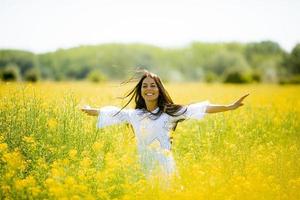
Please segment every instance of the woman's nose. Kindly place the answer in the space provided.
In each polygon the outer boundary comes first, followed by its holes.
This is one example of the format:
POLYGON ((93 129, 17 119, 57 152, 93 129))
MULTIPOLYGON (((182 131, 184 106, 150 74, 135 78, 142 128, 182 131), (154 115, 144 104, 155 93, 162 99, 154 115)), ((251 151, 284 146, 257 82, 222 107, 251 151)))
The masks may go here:
POLYGON ((145 91, 154 92, 156 90, 152 88, 149 88, 145 91))

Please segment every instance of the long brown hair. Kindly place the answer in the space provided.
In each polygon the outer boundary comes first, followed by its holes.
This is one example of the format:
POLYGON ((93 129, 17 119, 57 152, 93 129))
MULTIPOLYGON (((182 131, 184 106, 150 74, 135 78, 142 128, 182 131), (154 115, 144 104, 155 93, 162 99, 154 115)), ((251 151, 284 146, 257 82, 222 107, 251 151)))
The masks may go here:
MULTIPOLYGON (((183 109, 183 106, 178 104, 174 104, 174 103, 164 86, 161 80, 157 75, 146 70, 140 70, 135 73, 142 73, 142 75, 138 82, 136 86, 123 97, 126 98, 130 98, 128 102, 123 106, 119 112, 123 109, 134 99, 135 103, 135 108, 138 109, 142 109, 146 112, 152 113, 150 114, 154 116, 156 120, 159 116, 163 113, 165 113, 171 116, 179 116, 185 113, 187 109, 183 109), (144 99, 142 96, 141 91, 143 80, 148 77, 152 78, 155 82, 159 90, 158 103, 159 111, 155 113, 148 111, 147 110, 146 104, 144 99)), ((174 130, 176 129, 177 123, 180 121, 177 121, 174 126, 173 129, 174 130)), ((129 82, 128 80, 127 83, 129 82)))

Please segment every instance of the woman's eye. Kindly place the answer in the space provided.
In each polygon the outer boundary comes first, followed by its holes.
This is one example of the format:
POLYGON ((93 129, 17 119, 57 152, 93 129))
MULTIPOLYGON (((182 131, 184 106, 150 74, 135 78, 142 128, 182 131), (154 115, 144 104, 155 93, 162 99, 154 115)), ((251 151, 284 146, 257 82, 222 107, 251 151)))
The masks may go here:
POLYGON ((155 85, 151 85, 152 89, 153 88, 157 87, 155 85))

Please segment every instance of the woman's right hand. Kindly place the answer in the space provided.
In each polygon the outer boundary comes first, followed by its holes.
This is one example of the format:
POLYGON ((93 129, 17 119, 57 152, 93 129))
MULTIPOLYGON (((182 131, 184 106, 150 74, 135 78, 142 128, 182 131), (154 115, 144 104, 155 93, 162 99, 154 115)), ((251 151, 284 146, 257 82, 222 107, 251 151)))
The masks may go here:
POLYGON ((83 106, 85 107, 81 108, 81 112, 82 111, 91 116, 98 116, 99 114, 99 109, 92 108, 89 106, 83 106))

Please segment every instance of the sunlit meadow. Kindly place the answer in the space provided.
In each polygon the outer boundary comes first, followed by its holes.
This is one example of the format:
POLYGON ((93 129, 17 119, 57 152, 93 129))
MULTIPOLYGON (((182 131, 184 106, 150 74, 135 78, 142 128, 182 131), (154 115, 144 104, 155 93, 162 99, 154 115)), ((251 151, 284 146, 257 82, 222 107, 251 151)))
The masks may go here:
POLYGON ((166 87, 176 103, 185 104, 208 100, 213 103, 228 104, 247 93, 251 95, 245 99, 245 105, 234 111, 207 115, 202 121, 188 120, 180 123, 172 134, 174 138, 172 149, 179 173, 168 188, 159 186, 159 176, 148 181, 144 176, 139 165, 134 134, 128 125, 119 125, 96 130, 96 117, 87 116, 78 109, 82 106, 88 104, 94 107, 109 105, 121 106, 126 102, 118 99, 134 85, 121 86, 116 83, 97 84, 81 83, 44 83, 34 84, 0 83, 0 199, 300 199, 300 86, 259 85, 229 85, 189 83, 181 84, 167 84, 166 87))

